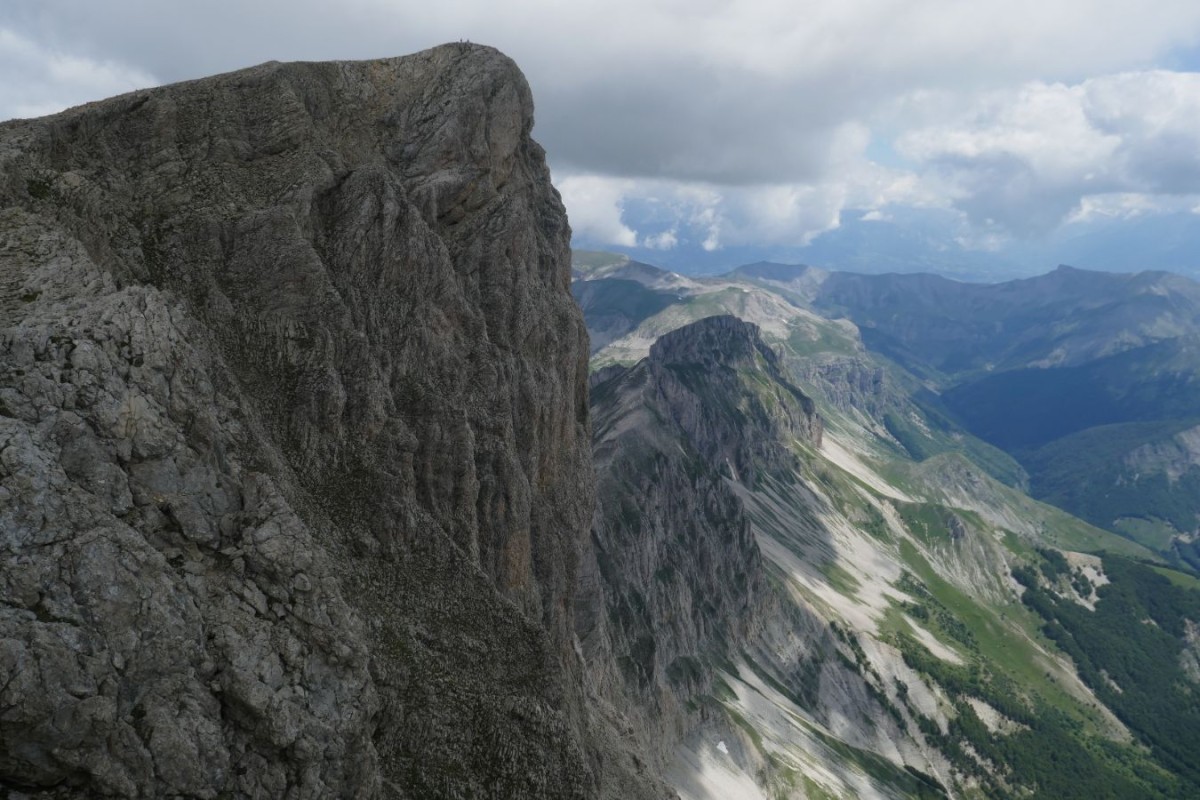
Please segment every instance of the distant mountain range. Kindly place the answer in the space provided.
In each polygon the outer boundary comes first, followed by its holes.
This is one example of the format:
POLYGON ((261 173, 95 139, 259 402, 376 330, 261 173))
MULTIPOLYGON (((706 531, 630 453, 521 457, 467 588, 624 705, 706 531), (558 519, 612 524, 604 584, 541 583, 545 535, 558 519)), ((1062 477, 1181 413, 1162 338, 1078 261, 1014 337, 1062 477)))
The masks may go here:
MULTIPOLYGON (((993 284, 967 283, 928 273, 868 275, 768 262, 750 263, 719 277, 686 277, 613 254, 577 254, 575 293, 593 326, 596 363, 631 358, 656 333, 717 307, 752 320, 770 332, 804 326, 818 333, 800 350, 820 350, 827 376, 838 358, 854 357, 860 369, 878 373, 878 388, 850 401, 915 456, 928 456, 967 441, 974 459, 993 474, 1092 522, 1143 543, 1174 561, 1200 567, 1200 434, 1200 283, 1169 272, 1107 273, 1062 266, 1045 275, 993 284), (1006 453, 1002 460, 986 444, 1006 453)), ((795 332, 786 339, 795 350, 795 332)))
POLYGON ((1112 276, 1066 269, 1039 278, 992 286, 962 284, 932 275, 866 276, 760 262, 717 277, 684 276, 609 253, 575 253, 573 289, 592 334, 591 401, 599 505, 593 532, 597 597, 584 606, 584 651, 620 663, 627 703, 669 730, 692 729, 677 747, 665 777, 684 800, 785 797, 888 798, 1177 798, 1200 793, 1200 772, 1193 767, 1200 716, 1190 698, 1200 682, 1200 581, 1165 562, 1185 568, 1196 515, 1192 460, 1200 435, 1183 420, 1192 397, 1165 377, 1187 369, 1196 286, 1169 275, 1112 276), (1015 390, 1027 374, 1049 383, 1041 393, 1015 390), (1014 446, 1032 431, 1043 435, 1036 448, 1014 446), (1162 380, 1134 379, 1137 364, 1162 380), (1158 421, 1099 424, 1138 415, 1158 421))
MULTIPOLYGON (((1200 278, 1200 215, 1187 211, 1116 218, 1100 218, 1070 223, 1041 239, 1021 240, 1002 237, 982 237, 979 231, 971 230, 959 215, 945 209, 895 208, 884 213, 850 209, 841 213, 838 225, 801 246, 728 245, 709 252, 698 244, 706 238, 703 232, 680 231, 678 246, 667 251, 641 247, 620 249, 629 257, 649 261, 686 274, 712 275, 727 272, 732 265, 765 259, 819 265, 826 268, 867 274, 929 272, 971 281, 996 281, 1032 275, 1063 262, 1090 270, 1125 272, 1143 270, 1165 270, 1200 278)), ((579 240, 581 248, 595 244, 579 240)))

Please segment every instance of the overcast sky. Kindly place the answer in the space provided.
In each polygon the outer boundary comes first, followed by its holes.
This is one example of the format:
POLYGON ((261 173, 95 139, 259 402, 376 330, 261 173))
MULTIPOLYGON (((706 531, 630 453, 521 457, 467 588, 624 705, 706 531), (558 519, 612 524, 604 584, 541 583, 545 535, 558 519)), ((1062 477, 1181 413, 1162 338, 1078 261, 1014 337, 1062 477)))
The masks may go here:
POLYGON ((848 209, 880 221, 920 208, 959 219, 957 246, 987 252, 1011 241, 1039 240, 1080 221, 1126 219, 1167 212, 1200 214, 1200 4, 1194 0, 631 0, 552 2, 548 0, 338 0, 207 0, 5 0, 0 7, 0 118, 37 115, 130 89, 220 72, 269 60, 366 58, 402 54, 459 38, 496 45, 517 60, 531 81, 537 106, 536 137, 546 146, 578 240, 587 245, 714 253, 802 246, 838 225, 848 209))

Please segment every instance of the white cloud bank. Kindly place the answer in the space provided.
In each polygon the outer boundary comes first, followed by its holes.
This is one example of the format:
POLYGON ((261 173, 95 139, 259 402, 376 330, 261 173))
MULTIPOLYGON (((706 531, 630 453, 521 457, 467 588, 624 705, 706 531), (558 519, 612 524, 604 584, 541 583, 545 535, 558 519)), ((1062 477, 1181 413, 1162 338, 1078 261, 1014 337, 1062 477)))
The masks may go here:
POLYGON ((1071 85, 1036 82, 963 100, 963 109, 937 124, 911 130, 898 137, 898 149, 915 163, 915 168, 942 182, 945 196, 979 222, 994 223, 1010 231, 1047 230, 1068 219, 1076 219, 1104 210, 1112 216, 1119 207, 1144 212, 1156 207, 1175 208, 1180 198, 1200 194, 1200 74, 1153 70, 1102 76, 1071 85))
POLYGON ((846 207, 886 213, 888 205, 934 205, 959 209, 983 226, 988 242, 1001 233, 1034 234, 1134 196, 1151 207, 1197 191, 1197 76, 1153 68, 1173 52, 1200 44, 1200 2, 1184 0, 845 0, 798 4, 791 0, 442 0, 343 0, 334 6, 317 0, 211 0, 205 3, 163 3, 144 0, 7 0, 0 8, 0 118, 38 113, 150 83, 196 77, 274 59, 366 58, 398 54, 461 38, 495 45, 511 55, 527 73, 538 104, 536 135, 547 148, 576 232, 595 243, 666 248, 694 244, 710 249, 742 243, 803 243, 833 226, 846 207))
POLYGON ((626 180, 615 180, 593 175, 575 175, 556 181, 564 203, 570 211, 570 219, 574 233, 605 244, 632 247, 637 246, 638 234, 622 221, 624 198, 633 188, 633 182, 626 180))

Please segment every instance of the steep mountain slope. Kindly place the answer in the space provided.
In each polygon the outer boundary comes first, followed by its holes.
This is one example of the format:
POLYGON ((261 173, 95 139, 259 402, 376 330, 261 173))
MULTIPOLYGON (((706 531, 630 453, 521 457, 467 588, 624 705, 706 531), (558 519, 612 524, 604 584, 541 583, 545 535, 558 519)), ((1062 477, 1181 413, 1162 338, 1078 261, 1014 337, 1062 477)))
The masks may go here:
MULTIPOLYGON (((612 691, 614 707, 629 707, 649 735, 641 749, 674 763, 668 774, 685 797, 732 796, 725 793, 789 793, 799 775, 842 796, 900 797, 919 793, 920 781, 904 769, 904 734, 869 685, 837 655, 843 646, 822 618, 792 598, 761 553, 741 493, 793 482, 803 462, 796 446, 818 448, 823 434, 812 403, 783 377, 777 356, 763 343, 756 327, 726 315, 704 319, 661 337, 644 360, 630 368, 613 367, 595 375, 593 396, 598 505, 593 535, 596 563, 578 620, 587 659, 596 668, 615 658, 623 679, 612 691), (880 749, 900 761, 896 764, 874 752, 880 749), (757 714, 775 720, 765 727, 757 714)), ((917 745, 908 743, 907 759, 927 767, 917 745)))
POLYGON ((932 275, 851 275, 783 265, 755 264, 733 272, 823 313, 844 315, 859 325, 868 349, 891 358, 941 392, 933 409, 957 420, 971 432, 1017 458, 1030 475, 1033 493, 1091 521, 1134 538, 1180 563, 1193 563, 1200 516, 1200 500, 1193 473, 1179 469, 1181 443, 1171 439, 1200 420, 1197 387, 1200 383, 1200 284, 1159 271, 1128 275, 1090 272, 1064 267, 1041 277, 991 285, 962 284, 932 275))
POLYGON ((1197 439, 1200 431, 1193 421, 1134 423, 1100 426, 1058 439, 1024 456, 1033 477, 1031 492, 1095 524, 1121 532, 1170 558, 1200 571, 1200 545, 1196 544, 1200 523, 1200 447, 1197 439))
MULTIPOLYGON (((805 351, 783 336, 793 321, 811 321, 813 331, 848 329, 801 312, 766 318, 764 309, 787 311, 744 283, 708 281, 593 358, 625 358, 649 341, 670 342, 681 334, 706 342, 693 368, 675 365, 700 403, 757 442, 770 432, 729 397, 746 397, 745 390, 781 398, 779 384, 800 373, 819 398, 813 405, 828 414, 820 439, 774 434, 791 458, 766 457, 771 469, 753 469, 760 446, 742 457, 688 458, 690 440, 671 425, 678 412, 647 377, 661 368, 653 342, 645 359, 632 367, 606 366, 594 373, 599 466, 602 498, 614 531, 605 549, 621 574, 651 574, 692 587, 656 596, 654 618, 690 618, 662 597, 715 597, 727 609, 728 588, 746 580, 732 575, 713 589, 712 576, 656 567, 669 529, 687 550, 694 512, 673 517, 663 511, 733 491, 760 550, 772 601, 745 612, 748 620, 789 619, 776 630, 805 631, 801 642, 783 635, 766 646, 754 627, 712 626, 739 634, 690 639, 687 690, 668 685, 663 693, 708 714, 683 742, 668 777, 685 797, 861 797, 928 796, 1179 797, 1196 788, 1169 755, 1149 754, 1135 745, 1159 734, 1107 695, 1072 664, 1023 581, 1039 569, 1050 575, 1040 587, 1089 614, 1132 615, 1127 573, 1091 553, 1104 552, 1151 560, 1150 551, 1042 504, 992 477, 959 449, 914 458, 873 421, 897 384, 863 378, 842 395, 841 407, 814 376, 830 357, 854 359, 853 348, 822 351, 823 343, 848 340, 812 335, 805 351), (754 371, 743 359, 732 385, 717 353, 738 348, 695 333, 729 318, 704 318, 705 310, 734 306, 767 322, 759 333, 768 353, 754 371), (668 492, 656 491, 671 460, 690 469, 691 481, 673 481, 668 492), (863 724, 861 708, 879 708, 875 722, 863 724), (640 453, 648 457, 616 461, 612 452, 640 453), (637 525, 655 519, 655 533, 647 534, 637 525)), ((735 540, 728 570, 754 563, 739 532, 735 540)), ((641 642, 642 654, 660 652, 653 632, 641 642)), ((740 531, 737 513, 724 520, 740 531)), ((709 514, 708 538, 719 522, 709 514)), ((1186 715, 1171 723, 1186 731, 1186 715)), ((1183 637, 1172 646, 1189 653, 1183 637)), ((624 653, 636 652, 629 634, 624 653)), ((932 418, 915 415, 913 427, 932 418)))
POLYGON ((812 436, 817 422, 799 397, 776 397, 769 407, 742 384, 742 373, 764 360, 763 349, 752 327, 731 318, 714 318, 666 336, 638 366, 600 375, 593 391, 598 508, 592 534, 594 561, 579 597, 577 624, 588 661, 599 667, 612 658, 620 667, 623 692, 636 697, 654 741, 684 728, 684 706, 712 690, 713 667, 761 627, 772 601, 761 559, 736 496, 721 477, 743 467, 752 480, 756 469, 787 468, 789 453, 774 434, 784 425, 791 435, 812 436))
POLYGON ((593 512, 584 327, 569 291, 569 231, 540 148, 529 138, 533 109, 527 84, 511 61, 489 48, 453 44, 405 58, 353 63, 271 64, 210 79, 139 92, 41 119, 0 124, 0 560, 0 778, 6 788, 50 796, 530 797, 657 796, 654 780, 623 773, 620 738, 587 715, 572 612, 577 565, 593 512))
MULTIPOLYGON (((650 273, 640 266, 638 271, 655 285, 674 285, 671 301, 658 312, 627 317, 628 332, 614 339, 609 334, 610 311, 584 301, 584 314, 603 346, 594 348, 592 369, 612 364, 629 364, 646 355, 656 338, 691 322, 713 315, 731 314, 759 325, 765 340, 777 349, 790 378, 816 401, 827 424, 854 432, 854 437, 872 439, 872 445, 920 459, 943 452, 962 451, 995 476, 1012 485, 1025 486, 1026 477, 1021 467, 1003 452, 969 435, 921 380, 902 367, 866 349, 858 328, 848 320, 830 320, 796 304, 800 301, 790 293, 731 276, 706 279, 664 278, 661 270, 650 273)), ((575 280, 573 290, 579 298, 602 296, 630 298, 630 308, 645 308, 637 302, 638 295, 624 291, 625 279, 583 277, 575 280)), ((768 275, 795 270, 784 265, 759 264, 754 269, 768 275)), ((575 274, 587 276, 593 273, 579 270, 575 274)), ((654 291, 643 283, 641 292, 654 291)))

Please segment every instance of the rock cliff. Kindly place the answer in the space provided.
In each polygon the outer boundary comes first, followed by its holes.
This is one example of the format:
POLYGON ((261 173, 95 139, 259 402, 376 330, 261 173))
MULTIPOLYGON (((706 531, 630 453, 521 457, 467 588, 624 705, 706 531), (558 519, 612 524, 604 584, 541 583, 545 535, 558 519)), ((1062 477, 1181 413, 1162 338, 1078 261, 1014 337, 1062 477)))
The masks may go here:
POLYGON ((751 482, 792 469, 795 456, 784 444, 796 438, 814 446, 820 441, 820 421, 807 397, 780 378, 773 352, 762 342, 756 326, 728 316, 706 318, 661 337, 647 358, 631 368, 610 367, 593 375, 597 508, 590 551, 585 551, 576 622, 600 708, 612 708, 652 762, 668 763, 676 745, 703 721, 705 698, 714 692, 717 669, 772 635, 785 614, 769 583, 763 558, 732 482, 751 482))
POLYGON ((584 711, 573 638, 573 585, 593 506, 586 382, 587 336, 569 292, 569 229, 532 130, 531 93, 513 62, 487 47, 450 45, 402 58, 350 63, 268 64, 224 76, 134 93, 41 119, 0 124, 0 683, 0 783, 55 797, 587 797, 605 793, 598 730, 584 711))
POLYGON ((758 327, 727 314, 708 318, 661 336, 651 347, 647 367, 658 374, 658 390, 677 422, 707 462, 752 485, 759 471, 778 472, 794 466, 794 457, 787 445, 796 438, 820 447, 822 423, 813 402, 783 376, 777 354, 762 341, 758 327))

